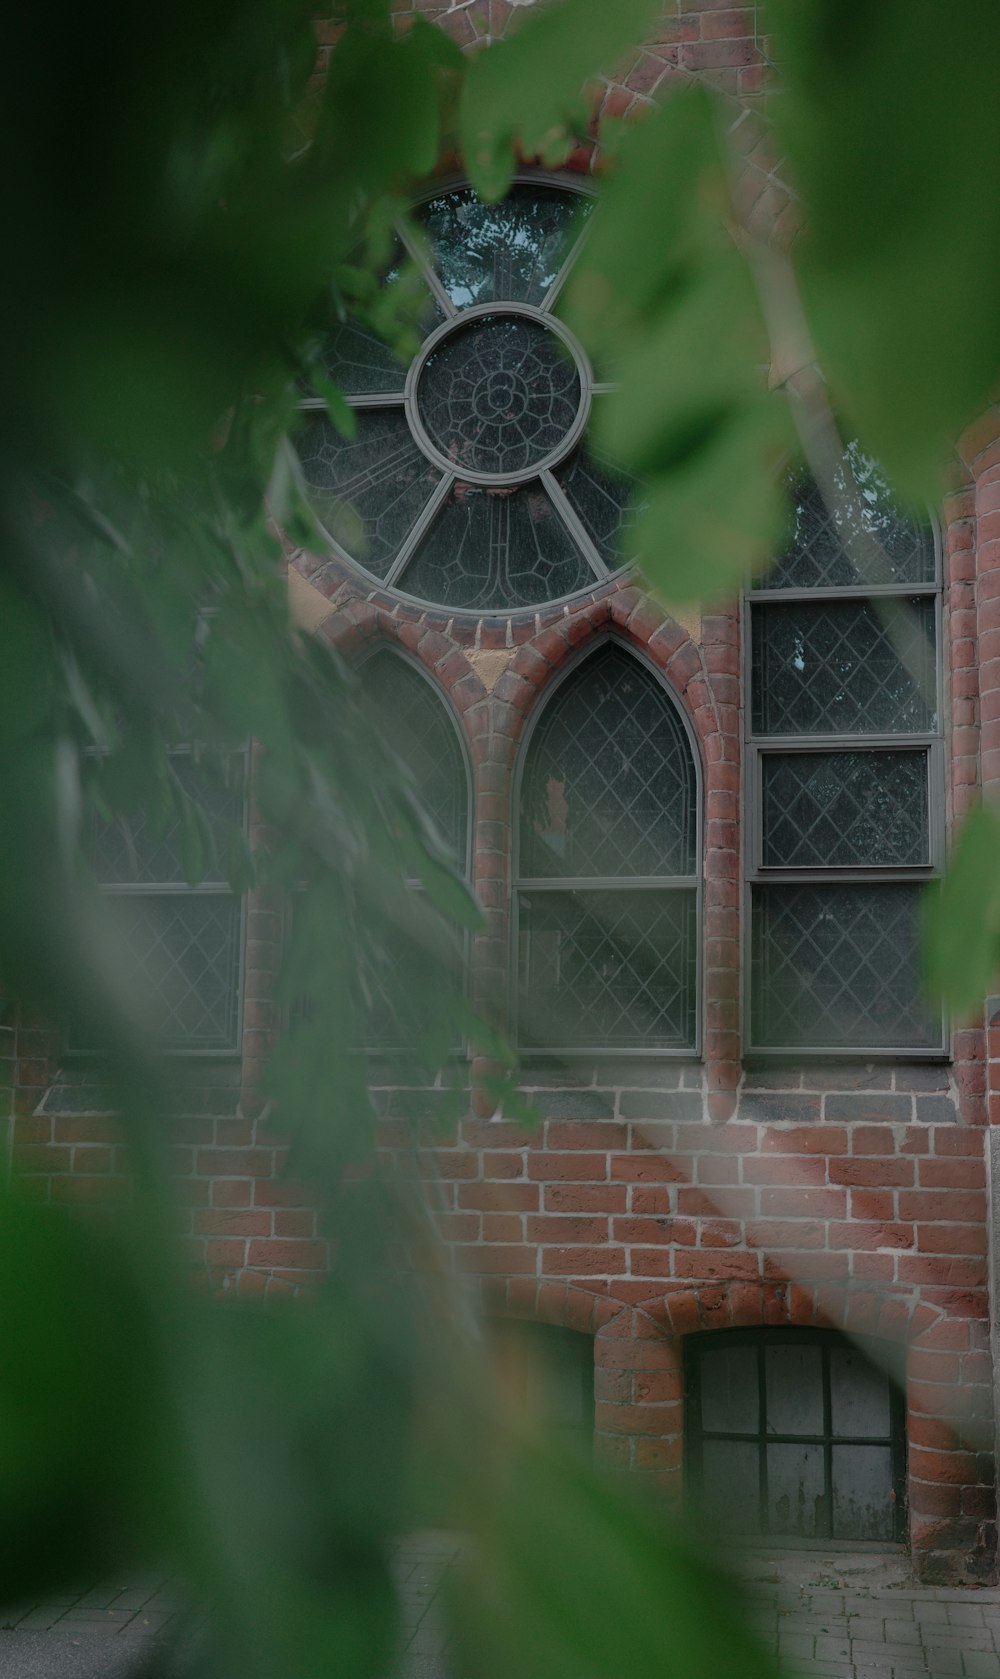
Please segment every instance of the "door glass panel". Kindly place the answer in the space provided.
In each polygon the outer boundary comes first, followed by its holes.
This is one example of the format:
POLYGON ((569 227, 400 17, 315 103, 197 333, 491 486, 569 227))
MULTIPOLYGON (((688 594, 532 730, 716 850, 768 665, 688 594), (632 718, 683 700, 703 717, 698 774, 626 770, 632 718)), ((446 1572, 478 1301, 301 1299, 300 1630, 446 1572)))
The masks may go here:
POLYGON ((887 1438, 890 1433, 890 1394, 888 1377, 855 1345, 832 1348, 830 1356, 832 1427, 834 1434, 840 1436, 862 1436, 887 1438))
POLYGON ((894 1538, 894 1515, 891 1449, 887 1446, 835 1445, 832 1450, 833 1512, 833 1537, 843 1539, 890 1541, 894 1538))
POLYGON ((827 1527, 824 1488, 825 1476, 823 1447, 819 1445, 769 1444, 767 1449, 768 1501, 768 1525, 770 1534, 808 1538, 826 1533, 827 1527))
POLYGON ((703 1430, 736 1433, 755 1433, 759 1426, 758 1350, 748 1344, 713 1349, 704 1355, 701 1366, 701 1421, 703 1430))
POLYGON ((759 1453, 756 1443, 727 1440, 705 1441, 703 1464, 703 1516, 709 1527, 717 1527, 726 1537, 759 1533, 761 1528, 759 1482, 759 1453))
POLYGON ((818 1435, 823 1433, 822 1355, 818 1345, 796 1344, 774 1344, 766 1349, 765 1369, 767 1401, 767 1433, 772 1434, 818 1435))

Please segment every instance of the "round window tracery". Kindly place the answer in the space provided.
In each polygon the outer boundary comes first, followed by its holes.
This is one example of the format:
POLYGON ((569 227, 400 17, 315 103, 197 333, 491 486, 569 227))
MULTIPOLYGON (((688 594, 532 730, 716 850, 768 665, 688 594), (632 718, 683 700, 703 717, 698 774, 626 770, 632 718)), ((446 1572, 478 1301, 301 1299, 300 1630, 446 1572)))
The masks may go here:
MULTIPOLYGON (((356 436, 348 442, 333 429, 319 400, 307 399, 298 445, 306 486, 318 521, 336 551, 385 587, 457 611, 517 611, 594 588, 620 567, 642 500, 642 488, 603 459, 588 440, 589 417, 608 387, 596 381, 585 354, 559 315, 559 303, 592 201, 578 190, 522 180, 500 205, 483 205, 468 187, 439 192, 415 212, 426 241, 411 246, 426 289, 414 315, 421 345, 407 368, 379 340, 354 321, 337 328, 328 343, 323 362, 356 413, 356 436)), ((402 230, 391 281, 410 242, 402 230)))

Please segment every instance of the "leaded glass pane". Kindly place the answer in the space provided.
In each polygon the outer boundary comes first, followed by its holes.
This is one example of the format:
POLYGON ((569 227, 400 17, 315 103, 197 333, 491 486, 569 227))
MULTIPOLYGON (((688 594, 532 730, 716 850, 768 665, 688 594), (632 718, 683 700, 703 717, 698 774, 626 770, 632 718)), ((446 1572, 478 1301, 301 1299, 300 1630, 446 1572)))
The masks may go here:
POLYGON ((646 505, 643 487, 637 479, 618 470, 591 446, 583 443, 566 462, 555 470, 557 479, 608 568, 612 570, 635 558, 635 534, 639 518, 646 505))
POLYGON ((653 675, 631 655, 609 645, 590 657, 557 691, 535 731, 526 760, 521 799, 521 874, 527 876, 564 878, 691 875, 696 869, 696 782, 691 747, 679 716, 653 675))
POLYGON ((928 763, 926 751, 767 753, 761 760, 763 864, 768 867, 797 867, 901 866, 929 864, 928 763))
MULTIPOLYGON (((182 822, 176 817, 160 828, 144 809, 112 820, 95 824, 93 843, 94 866, 99 879, 106 884, 136 883, 141 884, 183 883, 186 879, 182 822)), ((215 852, 205 858, 205 880, 222 881, 230 834, 242 818, 243 794, 239 779, 229 786, 206 781, 189 754, 175 754, 171 759, 171 769, 189 797, 197 802, 205 819, 215 852)))
POLYGON ((855 442, 847 446, 835 475, 835 499, 832 508, 827 506, 815 482, 805 473, 798 474, 790 484, 793 526, 790 544, 771 570, 759 579, 761 587, 839 587, 892 583, 908 585, 935 581, 935 548, 933 532, 928 525, 906 517, 895 504, 890 487, 879 467, 855 442))
MULTIPOLYGON (((433 924, 420 922, 415 930, 397 926, 379 950, 377 963, 365 975, 361 1011, 365 1022, 362 1035, 364 1045, 373 1048, 412 1048, 426 1040, 429 1025, 439 1029, 441 1014, 441 986, 451 985, 457 998, 462 992, 463 951, 460 937, 437 921, 433 924)), ((455 1021, 453 1046, 461 1042, 461 1025, 455 1021)))
POLYGON ((477 317, 446 338, 429 355, 420 375, 417 401, 421 420, 435 448, 458 470, 499 476, 514 474, 538 465, 561 444, 578 417, 582 396, 578 369, 560 339, 539 322, 517 315, 477 317))
POLYGON ((148 1009, 151 1034, 161 1050, 232 1050, 238 1039, 238 976, 240 947, 241 901, 232 895, 170 893, 155 895, 117 895, 108 899, 106 907, 125 952, 129 987, 148 1009))
POLYGON ((580 552, 542 485, 537 481, 521 487, 480 487, 457 482, 398 584, 405 592, 452 607, 486 611, 538 605, 551 598, 596 585, 595 575, 580 552))
POLYGON ((485 204, 468 188, 457 189, 428 200, 417 214, 430 239, 432 257, 447 294, 457 308, 501 300, 540 304, 557 276, 593 204, 588 198, 541 185, 515 185, 503 202, 485 204))
POLYGON ((810 884, 753 888, 752 902, 752 1004, 753 1042, 762 1047, 937 1047, 941 1028, 933 1022, 923 1002, 918 925, 920 885, 896 883, 889 885, 810 884))
POLYGON ((362 682, 373 703, 386 734, 411 772, 422 803, 454 859, 464 867, 468 848, 468 777, 460 743, 442 700, 424 677, 399 656, 385 651, 368 660, 362 670, 362 682))
POLYGON ((936 724, 935 602, 929 597, 907 600, 851 601, 754 605, 752 612, 752 709, 755 734, 864 733, 933 730, 936 724))
POLYGON ((357 436, 352 440, 343 439, 323 413, 309 414, 299 434, 298 451, 312 507, 330 538, 377 577, 385 577, 401 545, 439 480, 440 474, 417 447, 401 408, 357 410, 357 436))
POLYGON ((691 1048, 695 1040, 696 953, 697 923, 695 891, 538 891, 519 895, 520 1042, 527 1047, 691 1048))

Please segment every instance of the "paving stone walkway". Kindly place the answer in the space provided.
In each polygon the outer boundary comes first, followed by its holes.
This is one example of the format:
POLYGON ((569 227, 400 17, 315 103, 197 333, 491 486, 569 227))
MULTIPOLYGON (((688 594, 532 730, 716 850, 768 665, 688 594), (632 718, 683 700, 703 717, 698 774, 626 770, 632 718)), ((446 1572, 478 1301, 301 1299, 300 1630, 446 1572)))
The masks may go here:
MULTIPOLYGON (((915 1584, 902 1553, 787 1552, 756 1550, 733 1554, 733 1569, 744 1580, 752 1617, 765 1644, 780 1660, 783 1679, 1000 1679, 1000 1589, 930 1589, 915 1584)), ((180 1615, 176 1594, 165 1579, 155 1578, 140 1584, 108 1584, 30 1604, 0 1623, 0 1679, 138 1679, 149 1659, 183 1629, 179 1658, 156 1670, 166 1679, 183 1679, 185 1649, 193 1623, 180 1615)), ((425 1532, 408 1537, 397 1549, 393 1562, 404 1614, 405 1644, 396 1679, 448 1679, 447 1639, 440 1614, 442 1584, 459 1548, 452 1534, 425 1532)))

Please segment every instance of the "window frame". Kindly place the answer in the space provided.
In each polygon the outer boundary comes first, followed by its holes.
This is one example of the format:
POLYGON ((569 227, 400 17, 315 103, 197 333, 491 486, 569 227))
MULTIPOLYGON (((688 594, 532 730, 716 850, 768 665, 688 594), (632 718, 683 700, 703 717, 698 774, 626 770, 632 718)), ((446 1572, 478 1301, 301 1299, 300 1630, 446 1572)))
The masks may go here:
POLYGON ((612 631, 586 640, 563 664, 543 689, 529 717, 517 754, 511 786, 510 913, 507 1014, 511 1039, 522 1061, 561 1059, 614 1061, 663 1060, 689 1062, 703 1058, 704 994, 705 773, 700 745, 693 723, 669 681, 645 649, 635 647, 612 631), (521 874, 521 801, 524 773, 535 733, 561 688, 589 659, 610 645, 641 664, 653 677, 680 718, 693 764, 695 812, 695 872, 692 876, 538 877, 521 874), (691 1045, 680 1047, 609 1046, 598 1044, 558 1047, 527 1045, 520 1042, 520 894, 530 891, 691 891, 695 892, 694 1005, 695 1028, 691 1045))
POLYGON ((907 1447, 905 1373, 902 1368, 901 1348, 873 1337, 848 1335, 833 1328, 758 1325, 744 1328, 705 1331, 686 1336, 683 1343, 684 1447, 684 1496, 688 1509, 697 1511, 703 1486, 704 1444, 706 1439, 734 1439, 758 1444, 760 1532, 732 1537, 749 1545, 778 1543, 789 1548, 824 1548, 832 1544, 848 1548, 883 1548, 887 1544, 905 1544, 907 1529, 907 1447), (893 1540, 836 1539, 831 1532, 809 1537, 770 1532, 767 1525, 766 1478, 766 1444, 818 1444, 823 1447, 825 1512, 829 1529, 833 1527, 833 1483, 832 1454, 834 1445, 890 1446, 893 1507, 893 1540), (821 1435, 769 1433, 767 1426, 766 1383, 766 1350, 773 1345, 819 1346, 821 1355, 824 1427, 821 1435), (833 1432, 830 1381, 830 1351, 840 1346, 854 1346, 888 1377, 890 1418, 888 1437, 838 1435, 833 1432), (745 1432, 701 1429, 702 1360, 705 1353, 719 1348, 751 1345, 757 1353, 758 1429, 745 1432), (868 1349, 877 1347, 889 1357, 880 1362, 868 1349))
MULTIPOLYGON (((147 898, 159 900, 170 897, 236 899, 239 905, 234 960, 236 979, 233 1006, 235 1029, 232 1043, 224 1047, 174 1046, 156 1046, 156 1055, 173 1060, 226 1061, 242 1058, 246 991, 246 966, 248 894, 235 892, 229 881, 221 877, 205 879, 193 887, 186 882, 102 881, 96 867, 92 833, 87 844, 100 896, 110 898, 147 898)), ((250 831, 251 753, 245 748, 228 755, 241 781, 241 812, 238 824, 247 839, 250 831)), ((100 1057, 100 1050, 72 1042, 72 1032, 63 1033, 62 1053, 65 1060, 90 1062, 100 1057)), ((169 758, 192 758, 193 750, 189 744, 169 748, 169 758)))
POLYGON ((933 537, 934 575, 928 582, 776 587, 747 583, 740 601, 743 719, 743 856, 740 933, 743 953, 741 983, 744 1056, 751 1061, 798 1060, 846 1060, 945 1061, 950 1059, 949 1019, 941 1007, 937 1042, 929 1045, 851 1044, 760 1044, 754 1040, 753 948, 752 905, 755 891, 768 886, 817 885, 925 884, 942 876, 947 845, 946 780, 946 692, 945 681, 943 544, 940 522, 929 508, 926 521, 933 537), (829 602, 919 598, 934 601, 936 726, 934 730, 858 733, 765 734, 754 730, 753 695, 753 608, 763 605, 809 606, 829 602), (796 753, 825 754, 879 752, 888 750, 923 753, 927 763, 928 862, 921 864, 790 866, 763 863, 763 758, 796 753))
MULTIPOLYGON (((613 580, 623 579, 636 568, 635 560, 609 567, 550 465, 541 469, 533 468, 526 478, 539 478, 562 523, 593 573, 587 584, 567 594, 531 604, 486 608, 450 605, 408 592, 401 581, 448 498, 453 481, 477 483, 477 473, 443 474, 382 579, 350 555, 315 516, 330 553, 351 577, 411 608, 442 613, 470 624, 486 616, 517 619, 556 607, 573 607, 613 580)), ((403 409, 408 415, 413 406, 416 373, 436 340, 459 322, 495 313, 516 314, 549 327, 551 312, 584 247, 589 231, 585 225, 574 239, 553 282, 540 305, 501 301, 458 308, 449 299, 431 263, 426 259, 404 216, 398 217, 394 229, 407 256, 415 261, 444 317, 442 325, 431 332, 401 373, 400 389, 403 409)), ((549 187, 593 201, 599 195, 593 183, 575 172, 518 167, 512 175, 511 186, 549 187)), ((616 390, 614 381, 599 378, 577 338, 562 322, 556 332, 567 340, 579 369, 586 415, 578 428, 577 444, 586 435, 593 401, 616 390)), ((408 208, 414 210, 433 199, 458 190, 473 190, 467 176, 458 171, 435 180, 411 197, 408 208)), ((401 406, 396 393, 370 392, 346 397, 349 406, 363 412, 401 406)), ((296 407, 299 415, 326 413, 326 400, 304 391, 296 407)))

